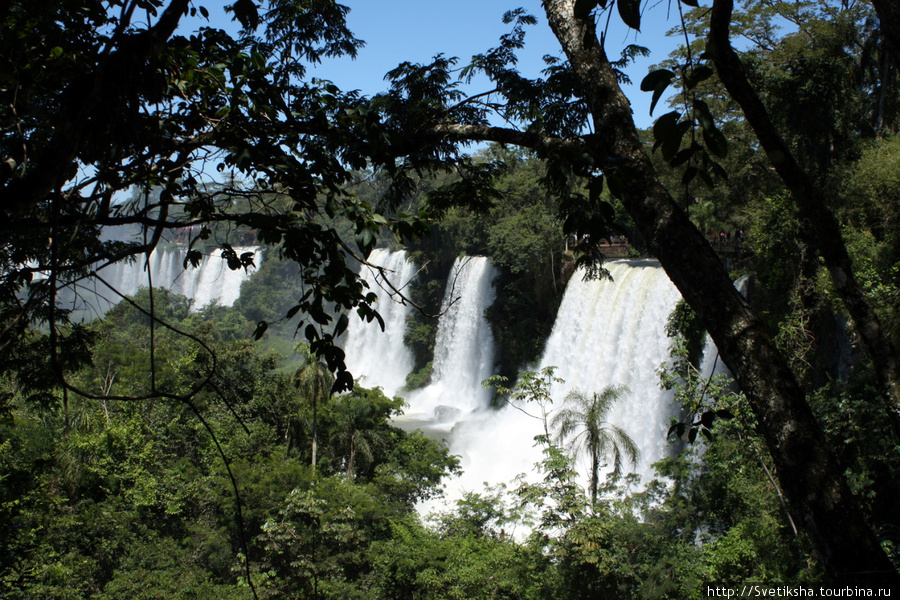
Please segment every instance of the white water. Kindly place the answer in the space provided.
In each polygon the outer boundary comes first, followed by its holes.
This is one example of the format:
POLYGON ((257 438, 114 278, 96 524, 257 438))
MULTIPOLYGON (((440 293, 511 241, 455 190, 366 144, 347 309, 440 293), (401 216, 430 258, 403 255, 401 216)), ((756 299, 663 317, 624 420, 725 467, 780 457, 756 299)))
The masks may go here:
MULTIPOLYGON (((254 253, 254 266, 247 269, 231 270, 221 255, 221 250, 217 249, 204 256, 200 265, 195 268, 189 265, 186 270, 183 263, 188 250, 182 246, 153 250, 148 261, 142 256, 132 263, 121 262, 110 265, 98 271, 99 275, 122 295, 133 295, 142 287, 148 287, 151 279, 154 287, 162 287, 192 299, 192 310, 197 310, 214 301, 226 306, 232 306, 239 295, 241 284, 255 272, 262 259, 262 247, 234 247, 235 251, 239 256, 246 252, 254 253)), ((79 287, 78 292, 82 304, 79 308, 90 312, 92 317, 101 316, 113 305, 120 301, 121 297, 100 282, 92 282, 90 287, 79 287)))
MULTIPOLYGON (((659 390, 658 366, 669 360, 665 323, 681 295, 655 261, 616 261, 606 265, 614 281, 584 281, 579 271, 569 282, 551 335, 547 342, 538 370, 546 366, 556 366, 555 376, 564 379, 565 383, 552 386, 553 408, 559 408, 568 392, 575 389, 587 394, 601 391, 608 385, 624 385, 628 389, 610 416, 610 421, 626 430, 642 451, 641 462, 629 471, 638 473, 646 483, 654 476, 651 464, 666 456, 666 436, 670 418, 677 412, 670 392, 659 390)), ((534 466, 542 457, 533 436, 543 433, 543 422, 507 405, 500 410, 475 412, 452 429, 446 438, 452 453, 460 456, 463 475, 447 484, 447 499, 456 500, 466 491, 481 491, 483 481, 491 484, 508 483, 521 472, 530 480, 538 479, 534 466)), ((576 465, 586 483, 586 464, 582 460, 576 465)), ((540 409, 535 406, 524 406, 532 415, 540 415, 540 409)), ((432 503, 425 510, 436 508, 432 503)))
POLYGON ((482 388, 481 382, 493 374, 495 350, 493 337, 484 313, 494 300, 495 294, 493 283, 496 273, 486 257, 459 257, 453 265, 444 295, 435 346, 432 381, 426 388, 410 393, 407 398, 409 409, 405 412, 410 419, 436 419, 449 426, 475 411, 487 409, 493 392, 482 388))
POLYGON ((566 381, 554 387, 554 399, 559 403, 571 389, 588 394, 598 393, 608 386, 623 386, 626 390, 610 415, 610 422, 625 429, 641 450, 642 458, 634 470, 645 482, 653 477, 652 464, 665 456, 670 417, 677 413, 672 393, 660 389, 657 369, 669 360, 668 349, 670 342, 665 333, 666 322, 681 296, 661 267, 654 261, 618 261, 606 265, 614 281, 585 281, 576 273, 569 285, 543 356, 541 366, 557 366, 556 376, 566 381))
POLYGON ((346 364, 358 383, 367 388, 380 387, 387 396, 395 396, 404 385, 406 378, 413 368, 414 358, 403 342, 407 318, 413 308, 399 297, 390 286, 383 281, 385 277, 395 289, 403 292, 416 273, 416 265, 408 261, 404 251, 391 252, 385 249, 374 249, 368 258, 368 262, 385 270, 381 271, 364 266, 361 275, 363 279, 379 298, 377 309, 384 320, 385 328, 383 332, 377 321, 366 322, 351 315, 351 319, 344 348, 346 353, 346 364))

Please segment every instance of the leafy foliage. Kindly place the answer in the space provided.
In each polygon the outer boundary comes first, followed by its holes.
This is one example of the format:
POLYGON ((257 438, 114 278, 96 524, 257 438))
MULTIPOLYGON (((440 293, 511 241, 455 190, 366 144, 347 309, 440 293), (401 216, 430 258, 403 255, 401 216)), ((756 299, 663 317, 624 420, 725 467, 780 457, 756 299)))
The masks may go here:
MULTIPOLYGON (((361 596, 371 564, 367 546, 390 535, 390 521, 411 519, 413 503, 439 493, 441 478, 459 466, 438 443, 393 427, 387 419, 401 411, 402 400, 385 398, 379 390, 357 389, 320 406, 320 458, 314 471, 310 466, 310 441, 306 426, 312 411, 311 389, 293 385, 292 377, 274 372, 278 357, 261 354, 248 340, 224 340, 216 327, 237 311, 218 306, 219 318, 204 322, 186 311, 187 299, 160 291, 159 311, 180 329, 192 330, 214 351, 218 364, 213 386, 195 395, 190 404, 166 399, 140 403, 109 398, 145 386, 146 348, 134 343, 145 315, 126 303, 89 328, 97 331, 94 364, 72 375, 83 387, 107 386, 102 400, 70 395, 66 413, 58 395, 54 404, 41 405, 13 392, 7 419, 0 426, 0 489, 2 493, 0 588, 4 596, 66 598, 172 595, 176 597, 247 598, 241 557, 247 556, 253 580, 261 594, 306 592, 317 588, 321 597, 361 596), (238 482, 239 497, 232 487, 232 475, 238 482)), ((178 389, 208 367, 209 355, 181 347, 193 343, 181 335, 159 340, 158 385, 178 389)))
MULTIPOLYGON (((353 386, 337 344, 352 308, 365 320, 381 320, 352 266, 380 241, 414 242, 430 272, 418 291, 428 304, 439 303, 442 273, 460 252, 489 254, 504 273, 490 318, 505 352, 503 372, 510 377, 540 351, 562 290, 562 236, 575 233, 597 239, 628 229, 620 207, 630 194, 650 195, 624 155, 613 156, 592 89, 569 61, 550 57, 540 78, 525 78, 516 67, 532 17, 520 9, 504 15, 511 32, 467 63, 441 55, 425 66, 403 63, 389 74, 389 90, 369 99, 305 76, 307 64, 361 48, 344 23, 347 8, 329 1, 239 1, 225 8, 243 27, 237 36, 207 25, 182 35, 184 18, 211 12, 186 0, 90 1, 12 2, 0 17, 0 152, 4 242, 0 246, 0 356, 6 366, 0 400, 0 591, 6 597, 247 597, 250 582, 261 596, 468 598, 698 597, 701 581, 823 581, 810 541, 798 527, 782 489, 793 473, 778 471, 762 449, 761 424, 725 378, 701 378, 697 368, 703 328, 683 306, 676 316, 672 366, 660 374, 686 411, 670 431, 702 448, 660 462, 661 481, 629 495, 627 480, 594 481, 590 500, 577 484, 571 458, 551 441, 549 388, 553 372, 522 374, 512 395, 538 403, 545 426, 541 482, 517 484, 506 503, 498 490, 470 494, 432 530, 415 518, 414 503, 438 495, 441 479, 459 467, 441 444, 391 425, 403 401, 353 386), (188 240, 186 267, 217 246, 235 269, 251 260, 233 249, 249 235, 271 248, 256 287, 232 311, 213 305, 191 314, 187 300, 158 289, 144 290, 94 325, 77 324, 60 296, 97 276, 97 265, 141 257, 175 238, 188 240), (274 370, 280 358, 245 341, 254 335, 301 333, 308 345, 298 378, 274 370), (475 156, 461 155, 462 131, 532 146, 534 154, 496 145, 475 156), (461 84, 485 74, 494 90, 467 98, 461 84), (487 124, 492 113, 519 127, 503 137, 487 124), (360 173, 381 178, 367 195, 358 184, 360 173), (506 528, 532 528, 527 541, 510 539, 506 528), (138 226, 137 236, 108 236, 122 226, 138 226)), ((698 38, 641 82, 655 108, 673 84, 682 94, 646 136, 670 190, 676 190, 691 217, 704 229, 747 227, 751 240, 739 268, 756 274, 755 308, 764 316, 801 381, 843 472, 893 559, 897 559, 897 443, 883 412, 875 409, 871 365, 859 358, 814 251, 808 223, 760 156, 759 145, 696 46, 706 29, 707 9, 688 12, 684 25, 698 38)), ((744 60, 778 127, 842 220, 864 290, 896 341, 897 256, 895 179, 896 71, 866 5, 748 2, 732 21, 752 43, 744 60), (788 19, 798 31, 779 35, 777 19, 788 19)), ((574 17, 595 28, 608 10, 636 30, 645 17, 638 1, 577 2, 574 17)), ((411 329, 424 382, 432 328, 420 320, 411 329)), ((631 45, 611 67, 612 79, 625 82, 621 67, 643 50, 631 45)), ((596 267, 603 253, 589 242, 579 262, 596 267)))

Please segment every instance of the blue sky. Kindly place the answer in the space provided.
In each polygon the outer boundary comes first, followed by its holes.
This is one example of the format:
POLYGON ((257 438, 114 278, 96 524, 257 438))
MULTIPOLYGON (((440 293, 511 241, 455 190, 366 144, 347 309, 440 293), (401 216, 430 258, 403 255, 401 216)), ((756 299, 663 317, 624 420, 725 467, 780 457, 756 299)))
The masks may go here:
MULTIPOLYGON (((439 54, 460 58, 459 65, 463 67, 471 56, 496 46, 500 36, 510 30, 510 26, 502 23, 502 15, 509 10, 522 7, 539 20, 538 25, 528 28, 525 47, 520 54, 519 68, 526 76, 537 77, 544 66, 542 57, 547 54, 560 56, 560 49, 548 26, 539 0, 455 0, 451 3, 425 0, 340 0, 349 8, 348 25, 351 31, 366 43, 356 59, 345 57, 328 60, 309 72, 313 76, 332 81, 344 90, 359 90, 367 96, 386 89, 385 74, 402 62, 426 63, 439 54)), ((607 45, 609 58, 616 59, 620 49, 631 42, 651 49, 649 58, 640 58, 625 70, 634 83, 623 88, 632 103, 638 127, 649 127, 653 122, 649 114, 650 94, 639 90, 639 83, 653 65, 665 60, 677 41, 664 34, 676 24, 678 0, 651 0, 643 3, 642 31, 638 33, 627 29, 621 22, 617 14, 613 14, 607 45)), ((212 11, 214 26, 227 27, 231 24, 220 21, 221 11, 212 11)), ((475 82, 470 91, 476 93, 487 90, 487 84, 475 82)), ((656 118, 666 110, 661 102, 655 112, 656 118)))
MULTIPOLYGON (((329 61, 311 72, 315 76, 333 81, 343 89, 359 89, 365 94, 372 94, 385 89, 384 74, 403 61, 426 63, 439 53, 459 57, 462 66, 472 55, 496 46, 500 36, 511 29, 501 22, 505 11, 521 6, 538 18, 538 25, 528 28, 525 47, 520 56, 519 68, 526 76, 538 76, 544 65, 542 57, 548 54, 560 56, 560 49, 547 24, 540 2, 533 0, 456 0, 452 3, 427 0, 343 0, 343 4, 349 7, 348 26, 366 44, 355 61, 346 57, 329 61)), ((650 94, 639 90, 639 83, 650 67, 666 58, 677 42, 664 34, 675 24, 671 15, 667 20, 669 11, 677 19, 677 8, 662 2, 644 10, 641 33, 629 32, 614 13, 607 43, 610 57, 617 58, 619 49, 630 42, 651 48, 651 57, 640 59, 626 71, 634 83, 624 89, 632 103, 638 125, 644 127, 651 125, 649 113, 650 94)), ((472 92, 486 91, 486 86, 474 87, 472 92)), ((656 117, 665 112, 660 105, 655 112, 656 117)))

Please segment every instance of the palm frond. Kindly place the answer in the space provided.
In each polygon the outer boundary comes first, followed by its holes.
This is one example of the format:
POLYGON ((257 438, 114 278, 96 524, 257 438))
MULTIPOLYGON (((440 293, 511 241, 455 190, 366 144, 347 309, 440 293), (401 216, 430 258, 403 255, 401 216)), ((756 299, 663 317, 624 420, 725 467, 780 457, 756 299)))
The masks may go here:
POLYGON ((600 466, 603 460, 612 461, 613 473, 617 475, 622 472, 625 458, 634 466, 640 459, 640 450, 624 429, 607 421, 610 411, 628 390, 625 386, 607 386, 601 392, 588 395, 576 389, 568 393, 564 402, 564 407, 555 414, 551 421, 551 425, 555 431, 555 441, 566 448, 575 455, 582 453, 588 454, 592 466, 589 475, 592 499, 596 500, 600 466))

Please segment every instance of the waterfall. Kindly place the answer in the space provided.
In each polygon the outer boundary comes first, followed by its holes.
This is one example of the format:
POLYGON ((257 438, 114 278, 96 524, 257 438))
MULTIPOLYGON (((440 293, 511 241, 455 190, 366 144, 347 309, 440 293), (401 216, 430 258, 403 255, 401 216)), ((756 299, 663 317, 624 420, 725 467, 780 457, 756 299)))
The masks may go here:
MULTIPOLYGON (((255 272, 263 257, 261 247, 233 247, 238 256, 248 252, 254 253, 254 268, 233 270, 229 269, 220 249, 216 249, 202 259, 198 267, 183 267, 188 248, 181 246, 154 249, 149 258, 149 268, 154 287, 162 287, 193 299, 192 310, 197 310, 216 300, 222 305, 231 306, 239 296, 241 284, 255 272)), ((126 295, 134 295, 141 286, 148 287, 147 258, 140 255, 134 262, 121 261, 99 270, 99 275, 120 293, 126 295)), ((90 318, 101 316, 112 306, 118 303, 121 298, 100 282, 92 281, 88 284, 80 284, 78 290, 78 300, 70 300, 77 309, 85 312, 90 318)))
MULTIPOLYGON (((568 283, 551 335, 548 339, 539 365, 532 370, 555 365, 555 375, 566 382, 552 387, 553 409, 561 407, 567 392, 576 389, 586 394, 599 392, 609 385, 624 385, 628 389, 610 415, 609 421, 625 429, 641 449, 642 459, 635 469, 627 466, 647 483, 654 475, 651 464, 666 456, 668 419, 676 413, 672 393, 660 390, 656 369, 669 359, 665 323, 681 296, 656 261, 613 261, 605 265, 614 280, 584 281, 582 272, 577 272, 568 283)), ((461 478, 448 484, 447 499, 459 498, 464 491, 480 491, 483 482, 507 483, 519 473, 529 474, 528 479, 534 479, 534 464, 541 460, 541 449, 535 446, 534 436, 544 432, 538 406, 523 406, 532 417, 509 405, 498 410, 475 413, 454 428, 447 439, 452 453, 459 455, 464 472, 461 478)), ((586 484, 587 463, 583 460, 576 465, 586 484)))
POLYGON ((680 298, 679 293, 657 262, 645 261, 616 261, 607 265, 613 281, 584 281, 578 272, 569 283, 552 333, 546 345, 540 366, 557 366, 556 375, 566 382, 553 387, 554 400, 561 403, 568 391, 577 390, 586 394, 600 393, 606 386, 624 386, 626 390, 610 415, 610 422, 625 429, 641 450, 642 458, 635 471, 647 482, 653 475, 651 464, 664 457, 669 420, 676 412, 672 393, 660 389, 656 369, 669 360, 668 347, 670 342, 665 333, 666 321, 680 298))
POLYGON ((472 412, 489 407, 491 391, 482 388, 481 382, 494 373, 494 340, 484 313, 494 300, 495 294, 493 284, 496 272, 486 257, 458 257, 453 266, 444 295, 436 339, 431 383, 424 389, 415 391, 408 396, 409 409, 406 413, 412 418, 434 419, 450 423, 472 412))
POLYGON ((368 262, 384 269, 382 271, 364 266, 361 275, 371 291, 375 291, 379 298, 377 309, 384 320, 385 328, 383 332, 376 320, 368 323, 359 319, 351 318, 344 347, 346 354, 346 363, 357 382, 366 387, 381 387, 386 396, 393 396, 404 386, 406 378, 413 368, 413 357, 404 344, 406 320, 413 307, 395 299, 393 290, 382 282, 383 277, 388 278, 393 288, 403 291, 415 274, 416 266, 408 261, 404 251, 391 252, 385 249, 374 249, 368 258, 368 262))

